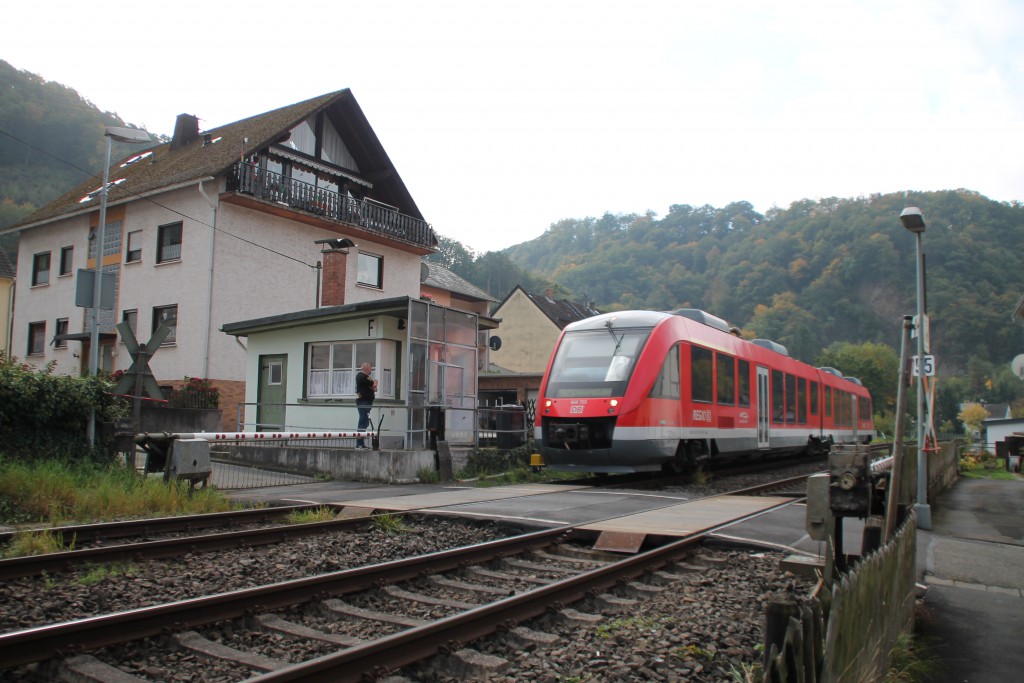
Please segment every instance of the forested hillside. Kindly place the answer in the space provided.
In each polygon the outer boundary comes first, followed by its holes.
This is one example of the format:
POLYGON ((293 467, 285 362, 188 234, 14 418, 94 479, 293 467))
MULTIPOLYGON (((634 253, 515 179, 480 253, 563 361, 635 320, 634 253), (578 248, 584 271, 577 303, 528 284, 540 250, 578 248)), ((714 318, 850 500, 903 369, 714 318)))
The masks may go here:
POLYGON ((907 205, 920 207, 928 225, 923 237, 933 352, 938 358, 940 379, 935 422, 951 428, 962 401, 1008 402, 1024 415, 1024 383, 1011 373, 1009 361, 1024 350, 1024 330, 1010 320, 1012 311, 1024 291, 1024 204, 996 202, 969 190, 936 192, 912 192, 843 199, 804 200, 760 214, 746 201, 723 207, 676 205, 661 219, 649 213, 560 220, 539 237, 504 250, 475 256, 459 243, 442 239, 442 249, 434 257, 501 300, 517 282, 536 292, 552 286, 559 297, 595 304, 600 310, 702 308, 742 328, 744 336, 767 338, 783 343, 794 357, 820 365, 835 365, 867 380, 882 413, 894 406, 902 316, 916 312, 916 256, 914 235, 902 228, 898 216, 907 205))
POLYGON ((1024 249, 1024 205, 994 202, 972 191, 958 191, 878 195, 848 199, 805 200, 761 215, 744 201, 721 208, 675 205, 663 219, 647 215, 606 215, 599 219, 561 220, 538 238, 504 251, 516 266, 564 286, 578 300, 592 301, 605 310, 636 308, 663 310, 684 307, 703 308, 743 328, 748 334, 783 342, 794 356, 811 361, 833 341, 898 343, 902 315, 915 313, 915 236, 902 228, 897 216, 905 206, 920 206, 928 226, 923 238, 927 275, 927 298, 935 349, 947 370, 963 371, 972 355, 1002 364, 1023 350, 1021 329, 1009 317, 1024 288, 1021 254, 1024 249))
MULTIPOLYGON (((16 223, 50 200, 60 195, 87 177, 101 172, 105 154, 104 125, 126 126, 115 113, 101 111, 71 88, 42 78, 27 71, 20 71, 0 59, 0 161, 0 229, 16 223)), ((7 235, 0 244, 10 252, 14 250, 17 236, 7 235)), ((119 143, 114 149, 114 154, 122 154, 119 143)))

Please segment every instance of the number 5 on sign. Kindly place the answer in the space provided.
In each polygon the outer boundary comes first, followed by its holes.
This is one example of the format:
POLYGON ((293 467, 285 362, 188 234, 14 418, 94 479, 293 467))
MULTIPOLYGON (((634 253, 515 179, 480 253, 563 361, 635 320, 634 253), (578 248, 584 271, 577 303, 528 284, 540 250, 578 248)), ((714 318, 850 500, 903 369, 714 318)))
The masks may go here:
POLYGON ((932 355, 924 355, 923 370, 919 361, 919 356, 915 355, 912 359, 912 376, 917 377, 922 374, 929 377, 935 376, 935 357, 932 355))

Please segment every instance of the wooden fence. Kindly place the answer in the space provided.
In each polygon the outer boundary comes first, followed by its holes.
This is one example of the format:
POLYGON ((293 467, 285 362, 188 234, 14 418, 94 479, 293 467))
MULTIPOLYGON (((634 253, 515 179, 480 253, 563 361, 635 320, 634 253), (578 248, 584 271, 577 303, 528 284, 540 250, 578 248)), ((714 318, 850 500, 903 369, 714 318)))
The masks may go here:
POLYGON ((777 601, 768 606, 764 681, 774 683, 859 683, 883 679, 889 665, 889 654, 901 633, 912 631, 915 594, 916 516, 911 512, 888 543, 869 555, 829 590, 820 582, 815 594, 801 604, 791 600, 777 601))

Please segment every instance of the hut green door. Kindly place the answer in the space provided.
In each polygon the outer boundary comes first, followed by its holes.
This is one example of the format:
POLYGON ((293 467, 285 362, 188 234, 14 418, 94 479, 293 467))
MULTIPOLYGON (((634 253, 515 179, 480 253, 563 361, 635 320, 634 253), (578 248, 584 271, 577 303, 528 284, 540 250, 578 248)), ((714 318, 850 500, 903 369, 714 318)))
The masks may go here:
POLYGON ((284 354, 260 355, 260 364, 257 403, 257 431, 274 431, 284 429, 285 423, 286 383, 287 356, 284 354))

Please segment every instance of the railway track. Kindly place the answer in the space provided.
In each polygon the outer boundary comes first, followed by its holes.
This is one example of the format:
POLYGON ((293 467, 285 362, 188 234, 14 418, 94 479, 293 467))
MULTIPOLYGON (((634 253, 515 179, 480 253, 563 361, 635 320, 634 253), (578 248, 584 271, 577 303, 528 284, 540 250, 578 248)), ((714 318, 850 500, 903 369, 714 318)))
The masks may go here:
POLYGON ((109 523, 33 530, 40 532, 59 534, 66 545, 79 544, 80 532, 93 547, 37 555, 0 559, 0 580, 66 571, 76 566, 101 563, 124 563, 175 557, 194 552, 203 552, 280 543, 288 540, 338 531, 358 531, 366 529, 372 520, 365 516, 303 523, 288 523, 284 521, 291 512, 317 509, 325 506, 308 505, 279 508, 133 521, 120 523, 109 523), (232 527, 244 524, 245 529, 200 534, 190 533, 206 529, 232 527), (175 534, 171 537, 156 540, 139 540, 163 534, 175 534), (113 545, 101 545, 111 539, 121 541, 113 545))
POLYGON ((521 623, 583 600, 602 613, 630 610, 637 599, 664 591, 662 583, 680 579, 658 572, 683 561, 707 535, 744 520, 747 516, 627 558, 588 549, 592 536, 572 527, 547 530, 436 553, 300 579, 23 630, 0 635, 0 662, 40 681, 63 676, 69 681, 86 669, 95 680, 160 680, 156 665, 138 666, 138 660, 176 661, 185 651, 201 677, 204 667, 218 666, 241 672, 232 680, 289 681, 342 681, 376 677, 439 653, 469 661, 461 645, 500 630, 511 632, 521 623), (377 606, 397 602, 408 606, 385 612, 377 606), (266 647, 267 639, 284 639, 288 646, 266 647), (351 631, 338 625, 359 622, 351 631))

